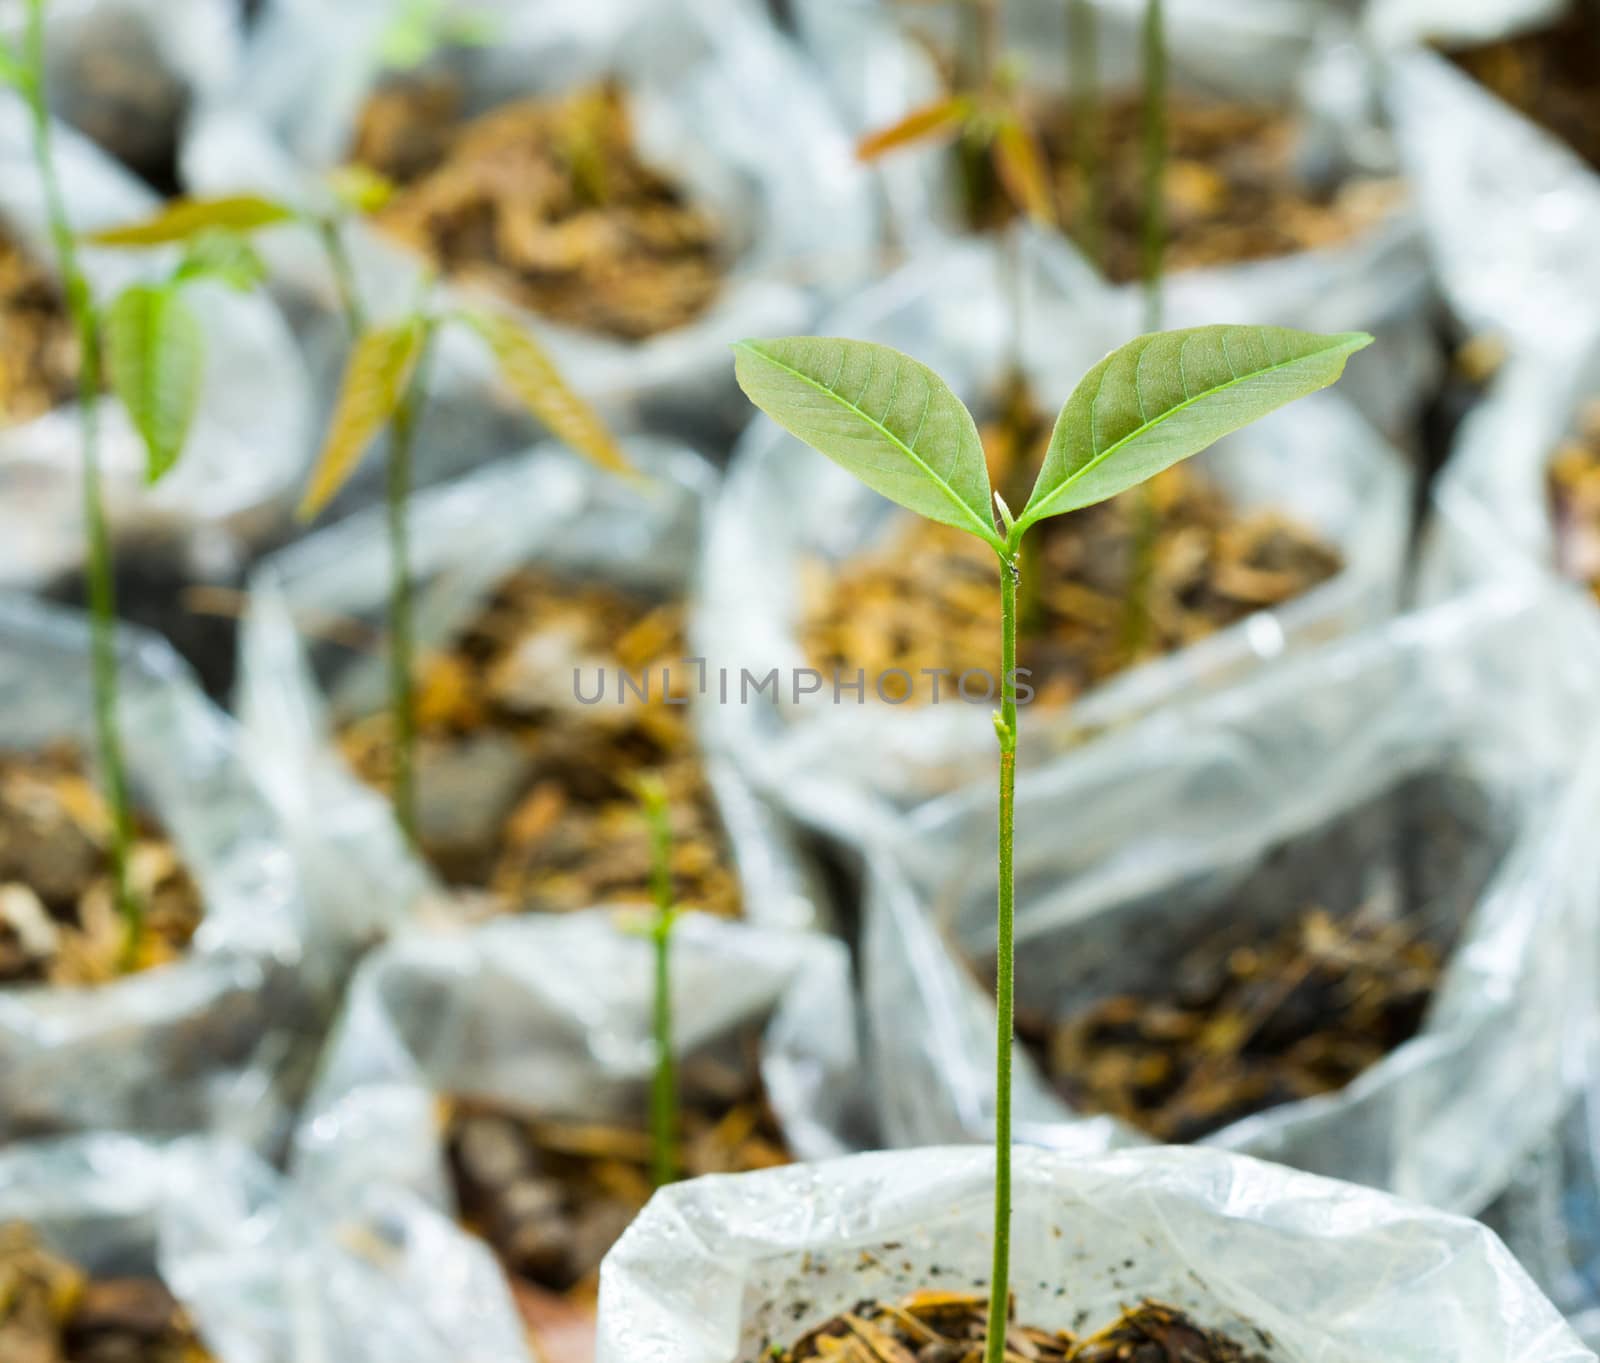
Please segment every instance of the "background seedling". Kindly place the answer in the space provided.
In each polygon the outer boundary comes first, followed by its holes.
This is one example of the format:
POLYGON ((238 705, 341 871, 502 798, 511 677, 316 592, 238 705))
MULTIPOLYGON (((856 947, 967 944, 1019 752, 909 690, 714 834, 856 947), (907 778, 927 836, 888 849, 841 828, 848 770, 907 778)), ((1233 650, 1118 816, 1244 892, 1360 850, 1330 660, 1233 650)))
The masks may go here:
POLYGON ((116 597, 111 546, 102 486, 99 403, 107 373, 146 449, 146 481, 154 485, 175 466, 186 444, 198 405, 204 371, 204 339, 199 322, 183 298, 188 287, 209 279, 246 291, 260 282, 264 271, 249 246, 214 223, 194 233, 180 262, 163 281, 131 285, 102 310, 82 265, 55 164, 48 94, 43 0, 28 0, 20 49, 0 40, 0 78, 17 90, 30 110, 33 156, 42 187, 52 245, 78 347, 78 391, 87 582, 91 624, 91 667, 97 756, 111 818, 109 850, 116 903, 124 925, 124 966, 136 965, 143 934, 143 908, 128 876, 133 817, 119 717, 119 686, 115 644, 116 597))
POLYGON ((1102 113, 1099 76, 1099 22, 1092 0, 1067 0, 1066 22, 1068 87, 1073 131, 1074 158, 1081 208, 1075 227, 1078 245, 1092 265, 1100 266, 1103 259, 1103 239, 1107 197, 1100 147, 1102 113))
POLYGON ((678 1179, 677 1133, 679 1128, 679 1101, 674 1057, 671 988, 671 938, 677 915, 672 888, 670 811, 666 787, 659 776, 651 775, 639 779, 639 792, 651 837, 651 881, 654 915, 649 933, 654 947, 653 1032, 656 1059, 651 1098, 651 1125, 654 1180, 658 1188, 678 1179))
POLYGON ((995 1230, 985 1363, 1004 1363, 1010 1261, 1012 1048, 1014 1025, 1014 788, 1018 743, 1017 594, 1025 535, 1040 520, 1096 504, 1135 486, 1278 407, 1336 381, 1349 355, 1371 342, 1364 333, 1324 336, 1271 327, 1214 326, 1141 336, 1110 354, 1087 374, 1061 409, 1038 480, 1019 515, 992 489, 975 420, 954 393, 934 371, 890 347, 839 338, 797 338, 742 342, 735 348, 737 378, 750 399, 784 428, 890 499, 932 520, 965 530, 992 546, 998 558, 1002 615, 1000 712, 993 717, 1000 751, 998 826, 995 1230))

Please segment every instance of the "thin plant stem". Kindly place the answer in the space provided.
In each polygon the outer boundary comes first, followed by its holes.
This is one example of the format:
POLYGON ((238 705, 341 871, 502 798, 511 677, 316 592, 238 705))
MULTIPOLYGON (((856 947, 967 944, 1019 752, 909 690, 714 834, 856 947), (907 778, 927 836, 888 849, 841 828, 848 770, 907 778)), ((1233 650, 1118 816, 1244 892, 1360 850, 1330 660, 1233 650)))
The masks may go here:
POLYGON ((94 717, 99 764, 112 819, 109 850, 117 908, 124 924, 123 967, 129 968, 137 958, 143 934, 143 911, 128 876, 133 819, 119 719, 119 684, 115 642, 116 596, 111 547, 100 478, 98 406, 102 384, 98 314, 91 287, 82 269, 53 158, 50 118, 45 89, 45 43, 43 27, 43 0, 29 0, 25 40, 26 95, 32 117, 33 153, 42 184, 52 241, 79 348, 77 388, 81 437, 83 515, 86 539, 86 572, 91 624, 91 662, 94 717))
POLYGON ((1081 209, 1076 224, 1079 245, 1089 262, 1097 267, 1102 265, 1104 245, 1105 189, 1100 152, 1101 136, 1101 104, 1099 82, 1099 24, 1092 0, 1067 0, 1067 51, 1074 164, 1080 190, 1081 209))
POLYGON ((428 364, 431 345, 431 327, 405 394, 391 421, 387 469, 386 515, 390 557, 389 642, 390 703, 394 728, 392 798, 397 822, 410 848, 418 848, 417 797, 415 770, 416 723, 414 687, 415 646, 413 584, 409 547, 409 500, 412 483, 412 459, 417 427, 426 398, 428 364))
POLYGON ((676 916, 671 875, 671 827, 664 786, 656 779, 644 788, 644 801, 651 834, 651 883, 655 914, 651 935, 654 948, 653 1034, 656 1060, 651 1093, 652 1164, 655 1185, 660 1188, 677 1180, 679 1167, 677 1154, 678 1092, 673 1043, 673 1020, 671 990, 671 939, 676 916))
POLYGON ((996 975, 996 1054, 994 1238, 985 1363, 1003 1363, 1009 1311, 1011 1202, 1012 1056, 1015 1005, 1014 916, 1014 795, 1018 724, 1016 690, 1017 592, 1020 573, 1019 536, 1013 528, 1000 559, 1002 614, 1001 711, 994 721, 1001 751, 998 808, 998 933, 996 975))
POLYGON ((368 321, 357 283, 353 263, 343 236, 342 226, 337 218, 325 215, 314 217, 313 222, 335 281, 340 307, 350 339, 354 343, 366 332, 368 321))
POLYGON ((1143 118, 1143 179, 1144 197, 1141 245, 1141 277, 1144 288, 1144 331, 1151 332, 1161 329, 1163 312, 1162 279, 1166 239, 1164 188, 1168 129, 1167 90, 1168 83, 1163 0, 1147 0, 1143 26, 1144 95, 1143 118))

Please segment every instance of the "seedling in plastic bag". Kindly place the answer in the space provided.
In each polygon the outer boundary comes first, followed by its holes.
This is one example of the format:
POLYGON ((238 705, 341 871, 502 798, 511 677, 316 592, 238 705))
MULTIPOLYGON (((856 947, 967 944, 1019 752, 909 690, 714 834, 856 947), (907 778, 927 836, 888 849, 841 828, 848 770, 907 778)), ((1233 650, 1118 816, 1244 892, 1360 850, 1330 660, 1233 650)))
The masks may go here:
POLYGON ((103 308, 83 270, 55 164, 48 96, 43 0, 28 0, 19 47, 0 40, 0 78, 15 88, 27 105, 32 125, 34 157, 44 197, 52 244, 78 346, 77 380, 96 745, 111 821, 109 850, 116 902, 124 925, 123 962, 130 967, 136 962, 143 935, 144 910, 130 883, 128 861, 133 834, 133 815, 119 721, 119 686, 115 644, 116 599, 111 544, 101 482, 100 398, 107 376, 146 448, 146 479, 152 485, 173 469, 186 445, 198 405, 204 372, 205 343, 200 323, 183 298, 187 288, 206 280, 249 291, 263 278, 260 263, 244 242, 215 228, 196 235, 179 261, 165 279, 132 285, 103 308))
POLYGON ((654 1180, 659 1188, 678 1178, 677 1135, 679 1124, 679 1102, 674 1060, 671 994, 671 937, 677 914, 673 892, 671 863, 672 841, 668 795, 660 776, 650 775, 639 780, 639 793, 651 836, 651 883, 654 912, 650 933, 655 955, 652 1024, 656 1060, 651 1097, 651 1123, 654 1180))
POLYGON ((1045 518, 1089 507, 1137 485, 1284 404, 1336 382, 1351 354, 1372 342, 1364 333, 1324 336, 1273 327, 1215 326, 1143 335, 1113 352, 1086 374, 1062 409, 1028 503, 1016 515, 992 489, 976 424, 955 393, 931 369, 887 346, 845 339, 804 337, 744 342, 735 347, 737 379, 750 399, 784 428, 890 499, 932 520, 964 530, 987 542, 997 555, 1002 609, 1000 711, 993 717, 1000 750, 997 923, 996 1152, 995 1226, 986 1363, 1003 1363, 1009 1283, 1012 1050, 1014 1023, 1014 790, 1018 741, 1017 596, 1026 531, 1045 518))

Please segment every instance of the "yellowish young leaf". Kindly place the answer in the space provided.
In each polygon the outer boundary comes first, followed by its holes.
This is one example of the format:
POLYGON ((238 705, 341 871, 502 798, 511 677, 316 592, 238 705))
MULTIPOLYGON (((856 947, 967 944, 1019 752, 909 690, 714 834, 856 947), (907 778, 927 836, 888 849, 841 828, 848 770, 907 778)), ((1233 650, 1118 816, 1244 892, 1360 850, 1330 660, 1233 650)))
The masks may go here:
POLYGON ((1045 159, 1031 133, 1014 117, 1007 117, 996 130, 991 152, 997 174, 1006 192, 1018 209, 1041 227, 1055 226, 1055 215, 1045 159))
POLYGON ((147 220, 90 234, 86 239, 90 244, 117 247, 149 247, 188 241, 208 232, 225 231, 246 235, 258 230, 295 220, 298 214, 288 206, 255 195, 242 195, 212 199, 175 199, 147 220))
POLYGON ((964 96, 951 96, 915 109, 893 124, 865 135, 856 145, 857 160, 868 162, 878 159, 888 152, 920 143, 951 139, 959 134, 972 116, 974 108, 972 100, 964 96))

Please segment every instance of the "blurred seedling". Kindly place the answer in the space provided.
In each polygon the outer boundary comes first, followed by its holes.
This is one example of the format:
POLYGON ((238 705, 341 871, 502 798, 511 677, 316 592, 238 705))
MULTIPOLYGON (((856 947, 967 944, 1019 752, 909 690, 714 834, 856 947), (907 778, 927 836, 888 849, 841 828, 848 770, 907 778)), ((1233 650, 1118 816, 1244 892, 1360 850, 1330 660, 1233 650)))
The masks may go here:
POLYGON ((654 1181, 659 1188, 679 1178, 678 1135, 680 1120, 679 1097, 675 1063, 671 987, 671 939, 677 916, 672 877, 672 837, 669 798, 662 778, 653 774, 639 778, 638 790, 651 841, 651 887, 654 909, 649 931, 654 953, 652 1025, 655 1055, 650 1107, 654 1181))
POLYGON ((993 490, 975 420, 948 385, 929 368, 890 347, 848 339, 806 337, 743 342, 735 347, 737 378, 748 397, 777 423, 888 498, 933 521, 963 530, 988 543, 997 556, 1001 604, 1000 676, 1001 710, 993 717, 1000 750, 998 830, 995 1234, 985 1363, 1004 1363, 1010 1274, 1012 1048, 1014 1025, 1014 800, 1018 737, 1017 601, 1026 532, 1046 518, 1092 506, 1135 486, 1284 404, 1336 382, 1349 356, 1372 341, 1363 333, 1325 336, 1271 327, 1213 326, 1141 336, 1116 350, 1089 371, 1061 409, 1038 479, 1019 515, 993 490))

